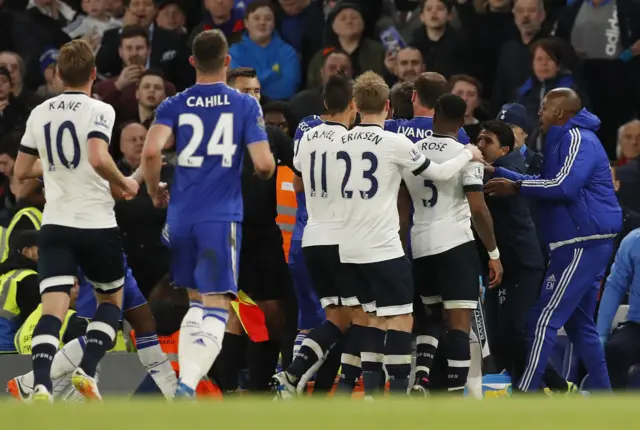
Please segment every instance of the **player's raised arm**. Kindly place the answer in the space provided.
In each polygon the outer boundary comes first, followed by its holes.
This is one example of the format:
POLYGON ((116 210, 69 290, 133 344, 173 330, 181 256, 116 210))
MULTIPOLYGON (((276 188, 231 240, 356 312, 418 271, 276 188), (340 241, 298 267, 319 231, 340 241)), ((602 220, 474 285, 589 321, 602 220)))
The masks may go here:
POLYGON ((244 133, 245 143, 255 169, 256 174, 263 180, 268 180, 273 174, 275 170, 275 160, 270 148, 265 130, 264 120, 261 109, 256 100, 247 96, 245 106, 246 112, 244 133))

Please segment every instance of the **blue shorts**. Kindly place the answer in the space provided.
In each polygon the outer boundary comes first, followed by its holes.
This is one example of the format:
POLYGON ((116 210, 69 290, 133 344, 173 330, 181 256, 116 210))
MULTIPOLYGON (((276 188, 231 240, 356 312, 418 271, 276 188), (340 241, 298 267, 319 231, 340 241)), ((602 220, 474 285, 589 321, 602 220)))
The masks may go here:
MULTIPOLYGON (((92 284, 90 284, 80 270, 78 276, 80 289, 75 308, 78 316, 82 318, 92 319, 97 307, 97 302, 92 284)), ((141 292, 130 268, 126 265, 124 288, 122 311, 126 312, 141 306, 147 303, 146 299, 141 292)))
POLYGON ((302 240, 291 240, 289 256, 289 268, 293 281, 298 303, 298 330, 310 330, 321 324, 325 319, 325 312, 321 305, 314 288, 307 268, 302 250, 302 240))
POLYGON ((238 271, 241 243, 241 224, 234 222, 222 222, 211 221, 197 223, 171 224, 168 228, 168 235, 171 251, 171 279, 177 287, 196 289, 202 294, 237 294, 238 271))

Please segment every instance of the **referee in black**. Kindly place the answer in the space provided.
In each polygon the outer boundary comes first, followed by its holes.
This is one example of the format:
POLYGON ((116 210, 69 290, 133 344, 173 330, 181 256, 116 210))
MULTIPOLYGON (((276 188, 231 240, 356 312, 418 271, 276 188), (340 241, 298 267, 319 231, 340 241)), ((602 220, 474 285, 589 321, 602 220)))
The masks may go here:
MULTIPOLYGON (((485 195, 486 202, 493 218, 496 241, 501 253, 504 275, 501 285, 496 288, 486 290, 485 305, 490 333, 489 337, 491 350, 499 369, 506 369, 514 381, 519 380, 525 368, 527 355, 526 326, 529 313, 537 299, 544 276, 545 265, 535 226, 532 220, 528 201, 521 196, 495 197, 485 195)), ((514 133, 508 124, 499 120, 483 122, 478 138, 478 147, 482 151, 485 161, 496 167, 501 167, 523 174, 527 171, 525 159, 519 150, 514 150, 514 133)), ((553 391, 567 391, 569 387, 567 383, 552 367, 548 367, 544 379, 545 384, 553 391)), ((480 252, 481 257, 486 259, 486 252, 480 252)))
MULTIPOLYGON (((268 391, 270 380, 275 371, 282 344, 286 341, 285 331, 286 321, 285 316, 289 313, 285 306, 283 299, 293 297, 293 286, 284 254, 281 230, 276 222, 277 212, 276 173, 267 182, 256 176, 250 157, 244 157, 242 185, 244 212, 238 286, 253 299, 264 312, 270 340, 263 342, 249 342, 246 356, 249 370, 249 380, 246 388, 252 391, 268 391)), ((246 345, 246 340, 237 335, 231 337, 226 334, 219 359, 225 381, 236 382, 239 365, 244 357, 244 350, 241 346, 246 345)), ((293 168, 293 140, 278 127, 266 125, 265 127, 272 152, 278 164, 293 168)), ((255 69, 242 67, 231 70, 227 79, 228 85, 260 100, 260 86, 255 69)), ((221 387, 224 392, 235 387, 221 387)), ((285 347, 287 351, 292 350, 292 343, 290 347, 285 347)))

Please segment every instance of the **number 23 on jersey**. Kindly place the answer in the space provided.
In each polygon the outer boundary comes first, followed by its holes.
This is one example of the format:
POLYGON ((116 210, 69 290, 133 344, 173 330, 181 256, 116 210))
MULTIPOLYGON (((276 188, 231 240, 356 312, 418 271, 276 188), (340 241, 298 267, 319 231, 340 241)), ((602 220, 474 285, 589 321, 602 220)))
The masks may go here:
MULTIPOLYGON (((369 167, 362 172, 362 177, 370 182, 370 187, 366 190, 358 190, 362 199, 372 199, 376 194, 379 187, 378 180, 374 175, 378 167, 378 160, 374 153, 366 151, 361 154, 361 160, 370 162, 369 167)), ((345 168, 345 173, 341 185, 341 196, 346 199, 351 199, 353 196, 353 191, 348 189, 348 185, 352 172, 352 159, 350 154, 345 151, 338 151, 335 158, 344 162, 345 168)), ((327 153, 323 152, 320 156, 319 167, 321 195, 320 196, 324 198, 328 197, 327 190, 327 153)), ((310 196, 314 198, 317 194, 316 170, 317 158, 317 151, 310 152, 310 170, 309 174, 310 190, 310 196)))
MULTIPOLYGON (((221 113, 213 131, 206 144, 206 156, 222 156, 221 166, 229 168, 233 166, 233 157, 238 146, 234 144, 234 138, 233 134, 234 126, 234 113, 221 113)), ((202 166, 204 161, 204 155, 195 155, 203 143, 205 137, 204 134, 205 129, 203 121, 199 116, 191 113, 180 114, 178 121, 179 127, 187 126, 192 128, 192 135, 184 149, 179 153, 177 161, 179 166, 184 167, 198 168, 202 166)))

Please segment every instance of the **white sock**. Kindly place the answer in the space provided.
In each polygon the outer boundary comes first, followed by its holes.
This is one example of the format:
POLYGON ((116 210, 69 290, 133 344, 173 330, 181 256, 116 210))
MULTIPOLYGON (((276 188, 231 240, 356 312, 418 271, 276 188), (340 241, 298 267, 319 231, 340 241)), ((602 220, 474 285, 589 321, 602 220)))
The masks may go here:
POLYGON ((136 346, 138 350, 138 356, 145 369, 150 375, 167 400, 173 398, 177 384, 177 378, 169 360, 166 355, 162 350, 159 344, 157 334, 136 335, 136 346))
POLYGON ((228 311, 220 308, 204 308, 200 332, 194 338, 192 337, 186 346, 186 354, 183 365, 182 350, 180 356, 180 382, 193 390, 195 390, 200 380, 209 370, 220 352, 228 318, 228 311))
POLYGON ((189 309, 183 319, 181 324, 179 336, 179 343, 178 347, 179 353, 179 362, 180 374, 181 380, 186 368, 187 369, 191 365, 190 360, 190 356, 191 344, 196 338, 201 329, 201 325, 203 320, 203 310, 201 302, 191 301, 189 309))
POLYGON ((295 358, 299 352, 303 342, 309 332, 310 331, 299 331, 295 339, 293 349, 293 356, 294 360, 295 358))

